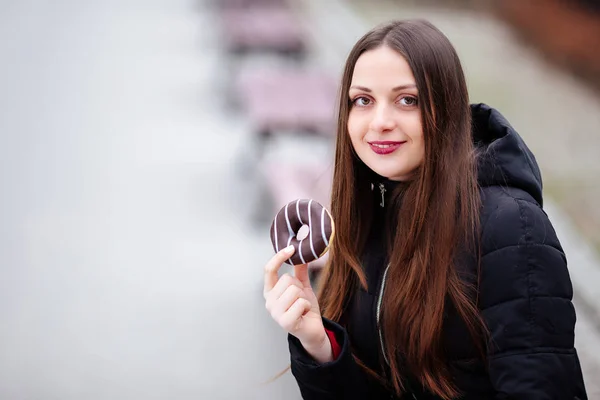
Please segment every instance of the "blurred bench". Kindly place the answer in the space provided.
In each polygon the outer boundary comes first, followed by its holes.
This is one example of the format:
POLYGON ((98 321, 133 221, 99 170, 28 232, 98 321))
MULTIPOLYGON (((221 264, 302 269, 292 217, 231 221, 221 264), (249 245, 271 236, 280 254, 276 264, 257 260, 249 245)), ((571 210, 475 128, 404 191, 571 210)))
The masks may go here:
POLYGON ((334 119, 336 95, 336 82, 327 74, 318 70, 273 68, 248 71, 241 72, 237 85, 237 92, 242 106, 247 113, 254 130, 265 138, 277 131, 298 131, 333 137, 335 133, 335 123, 334 119))
POLYGON ((271 6, 287 6, 287 0, 212 0, 213 5, 218 8, 223 9, 248 9, 252 7, 271 6))
POLYGON ((300 24, 290 9, 282 6, 271 6, 267 7, 254 7, 246 9, 234 8, 221 11, 223 38, 226 49, 231 53, 238 55, 254 52, 272 52, 301 59, 306 51, 306 37, 300 24))
POLYGON ((336 83, 329 75, 317 70, 307 70, 284 68, 268 68, 264 69, 247 69, 241 72, 235 86, 236 100, 246 113, 250 124, 250 134, 247 145, 237 161, 239 174, 247 176, 255 171, 256 163, 263 158, 264 152, 274 135, 293 133, 333 142, 335 135, 335 124, 334 117, 335 111, 336 83))
POLYGON ((262 173, 265 181, 265 185, 272 200, 273 207, 271 210, 273 216, 286 204, 294 200, 301 198, 313 199, 328 209, 330 202, 330 195, 332 179, 332 174, 331 167, 327 164, 287 164, 276 162, 269 162, 262 165, 262 173))

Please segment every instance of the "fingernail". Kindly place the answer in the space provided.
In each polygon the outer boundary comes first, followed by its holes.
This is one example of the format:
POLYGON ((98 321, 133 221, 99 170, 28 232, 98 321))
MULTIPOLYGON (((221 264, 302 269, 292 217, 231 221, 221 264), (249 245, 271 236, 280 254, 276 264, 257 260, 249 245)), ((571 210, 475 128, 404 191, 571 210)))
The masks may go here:
POLYGON ((286 254, 290 254, 293 253, 294 249, 294 246, 292 245, 289 246, 284 249, 284 251, 286 254))

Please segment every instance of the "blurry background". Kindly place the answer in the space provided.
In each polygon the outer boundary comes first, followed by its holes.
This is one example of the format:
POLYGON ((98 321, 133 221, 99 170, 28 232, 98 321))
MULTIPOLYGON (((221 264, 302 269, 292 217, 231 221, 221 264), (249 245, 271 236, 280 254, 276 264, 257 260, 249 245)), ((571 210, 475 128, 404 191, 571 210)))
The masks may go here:
POLYGON ((273 252, 267 232, 274 213, 288 200, 308 196, 327 204, 331 176, 336 91, 344 59, 354 42, 372 26, 392 18, 427 17, 450 37, 463 61, 473 102, 485 102, 499 109, 527 141, 537 157, 544 173, 548 212, 568 255, 578 317, 576 339, 590 398, 600 398, 600 213, 597 205, 600 200, 600 7, 592 0, 471 1, 345 0, 203 0, 39 1, 0 1, 0 356, 0 399, 262 399, 301 398, 290 373, 268 385, 261 384, 288 365, 286 334, 269 319, 262 296, 262 268, 273 252))

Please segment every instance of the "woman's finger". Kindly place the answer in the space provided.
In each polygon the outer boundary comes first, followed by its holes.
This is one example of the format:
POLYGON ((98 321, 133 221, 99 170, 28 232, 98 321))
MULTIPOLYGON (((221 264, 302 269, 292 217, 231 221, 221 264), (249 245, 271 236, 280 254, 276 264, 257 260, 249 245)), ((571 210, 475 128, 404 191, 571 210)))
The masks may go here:
POLYGON ((272 308, 270 311, 273 318, 277 318, 284 314, 294 303, 294 302, 300 298, 304 298, 303 294, 303 290, 297 286, 291 284, 277 300, 273 302, 272 308))
POLYGON ((303 298, 298 298, 289 308, 285 313, 280 316, 279 321, 280 325, 286 330, 291 333, 296 331, 299 327, 302 318, 306 313, 310 311, 311 305, 309 301, 303 298))
POLYGON ((303 265, 298 265, 294 266, 294 274, 297 279, 306 287, 311 287, 311 285, 308 270, 308 264, 301 264, 303 265))
POLYGON ((268 311, 272 312, 275 306, 279 299, 282 295, 288 288, 292 286, 302 290, 303 287, 301 283, 295 278, 286 273, 282 275, 277 283, 273 289, 266 293, 264 295, 266 302, 265 306, 268 311))
POLYGON ((275 300, 279 298, 287 288, 291 285, 297 286, 302 289, 303 287, 302 283, 296 278, 287 273, 285 273, 280 277, 278 281, 275 285, 269 292, 265 293, 265 299, 270 298, 275 300))
POLYGON ((291 257, 295 250, 293 246, 289 246, 274 255, 265 266, 264 275, 264 292, 265 294, 271 290, 276 284, 278 280, 278 272, 281 266, 285 261, 291 257))
POLYGON ((279 319, 279 325, 288 332, 293 334, 299 327, 302 320, 303 315, 310 311, 311 305, 309 301, 303 298, 298 298, 290 307, 279 319))

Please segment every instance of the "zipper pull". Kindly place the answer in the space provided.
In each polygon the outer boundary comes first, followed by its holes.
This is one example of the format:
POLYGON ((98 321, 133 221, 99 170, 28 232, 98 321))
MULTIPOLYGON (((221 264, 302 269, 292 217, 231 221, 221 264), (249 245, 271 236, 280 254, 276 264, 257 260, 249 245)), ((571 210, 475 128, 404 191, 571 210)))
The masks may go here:
POLYGON ((384 198, 384 194, 386 191, 385 186, 381 183, 380 182, 379 187, 381 194, 381 201, 380 206, 383 207, 385 206, 384 198))

